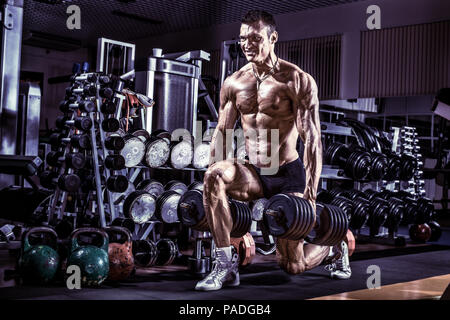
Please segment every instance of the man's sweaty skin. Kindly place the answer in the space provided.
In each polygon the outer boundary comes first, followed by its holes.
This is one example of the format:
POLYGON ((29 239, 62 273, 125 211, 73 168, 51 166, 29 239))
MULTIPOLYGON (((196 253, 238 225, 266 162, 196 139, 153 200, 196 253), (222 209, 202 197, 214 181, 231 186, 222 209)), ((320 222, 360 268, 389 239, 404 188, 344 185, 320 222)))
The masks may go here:
MULTIPOLYGON (((271 150, 279 155, 279 166, 297 159, 296 141, 299 135, 305 146, 303 161, 306 173, 306 186, 303 194, 293 193, 310 201, 315 208, 317 189, 322 167, 322 150, 317 89, 314 79, 295 65, 276 57, 274 47, 279 35, 274 31, 269 37, 267 26, 260 21, 252 24, 242 24, 240 34, 242 49, 249 63, 226 79, 222 87, 220 97, 219 119, 211 143, 211 158, 214 163, 216 142, 222 141, 223 154, 225 154, 225 139, 217 139, 218 133, 225 137, 226 129, 233 129, 237 119, 240 115, 244 133, 249 130, 256 130, 256 136, 249 135, 245 140, 246 151, 252 164, 260 168, 269 166, 262 150, 271 150), (270 129, 278 129, 280 142, 277 146, 270 145, 270 129), (269 134, 258 134, 260 129, 266 129, 269 134), (262 81, 256 79, 255 72, 262 81)), ((248 201, 264 197, 261 183, 254 169, 248 162, 241 164, 234 160, 217 161, 209 167, 204 177, 204 203, 207 219, 217 247, 226 247, 230 245, 230 233, 233 226, 227 196, 237 200, 248 201)), ((310 244, 304 247, 304 240, 294 241, 283 239, 277 239, 277 255, 279 266, 293 275, 318 266, 329 253, 329 247, 310 244)))

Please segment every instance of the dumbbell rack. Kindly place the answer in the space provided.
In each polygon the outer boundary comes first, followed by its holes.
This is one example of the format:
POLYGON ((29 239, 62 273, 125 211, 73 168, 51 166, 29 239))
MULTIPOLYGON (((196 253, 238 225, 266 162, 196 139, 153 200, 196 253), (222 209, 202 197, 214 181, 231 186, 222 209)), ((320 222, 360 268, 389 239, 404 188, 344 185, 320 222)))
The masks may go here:
POLYGON ((393 143, 392 151, 398 154, 405 154, 415 158, 415 168, 413 178, 408 181, 401 183, 397 180, 396 183, 386 183, 385 188, 392 191, 404 190, 407 192, 411 193, 415 200, 421 197, 425 196, 426 192, 424 188, 423 171, 423 163, 422 156, 420 152, 420 147, 418 144, 417 133, 415 127, 402 126, 404 127, 393 127, 391 135, 393 143))
MULTIPOLYGON (((94 173, 95 185, 95 190, 88 191, 87 196, 84 201, 84 209, 90 208, 92 212, 96 212, 99 217, 100 226, 103 228, 107 226, 104 201, 104 197, 107 197, 108 203, 106 209, 109 213, 112 220, 116 217, 115 207, 112 201, 111 192, 106 188, 104 194, 102 188, 102 181, 100 173, 100 166, 99 157, 104 159, 109 155, 109 151, 104 146, 105 132, 100 124, 96 127, 97 123, 102 123, 106 118, 100 110, 103 98, 118 98, 116 104, 117 109, 121 110, 121 105, 124 98, 116 91, 113 97, 102 97, 100 90, 112 89, 106 85, 102 86, 99 79, 102 77, 104 83, 107 79, 112 80, 100 73, 87 73, 77 74, 73 76, 73 80, 69 89, 74 95, 68 98, 73 100, 73 96, 76 96, 76 101, 91 101, 95 103, 95 110, 91 112, 84 112, 79 109, 69 110, 72 112, 69 120, 74 120, 76 116, 82 116, 91 118, 92 125, 89 130, 90 138, 90 155, 92 159, 91 167, 94 173), (88 92, 92 94, 92 90, 85 91, 84 88, 95 86, 95 95, 86 94, 88 92), (96 201, 91 201, 93 194, 96 201)), ((48 223, 52 225, 55 214, 58 221, 62 220, 64 215, 74 217, 74 227, 76 227, 76 222, 77 212, 70 213, 65 211, 68 193, 56 185, 55 193, 51 198, 47 209, 48 223)), ((73 169, 67 168, 64 161, 58 170, 58 174, 67 173, 74 173, 73 169)), ((63 157, 70 152, 76 152, 79 150, 68 143, 63 150, 63 157)), ((71 128, 65 138, 71 138, 78 130, 71 128)), ((104 171, 106 180, 112 175, 106 167, 104 171)))
MULTIPOLYGON (((402 190, 410 193, 413 199, 416 200, 425 195, 424 184, 424 180, 422 180, 423 170, 422 172, 423 166, 422 157, 420 153, 420 146, 418 146, 418 142, 416 129, 413 127, 403 126, 405 127, 392 127, 389 136, 392 142, 392 152, 400 156, 403 154, 413 157, 415 160, 414 174, 411 180, 405 181, 398 180, 392 181, 382 181, 382 189, 397 192, 402 190)), ((389 230, 384 227, 380 227, 378 234, 365 235, 357 233, 358 240, 368 242, 399 246, 404 246, 409 236, 398 234, 396 230, 389 230)))

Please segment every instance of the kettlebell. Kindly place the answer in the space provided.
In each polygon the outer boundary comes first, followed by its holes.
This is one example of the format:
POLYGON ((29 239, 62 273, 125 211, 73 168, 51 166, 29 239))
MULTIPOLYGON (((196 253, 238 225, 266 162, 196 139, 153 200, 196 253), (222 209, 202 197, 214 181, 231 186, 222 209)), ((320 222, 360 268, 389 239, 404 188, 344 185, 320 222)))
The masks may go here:
POLYGON ((88 228, 80 228, 73 231, 70 238, 71 240, 71 252, 67 263, 67 267, 74 265, 79 266, 81 273, 81 284, 84 286, 98 286, 107 278, 109 270, 108 248, 109 238, 106 232, 99 229, 86 227, 88 228), (103 242, 101 246, 97 247, 93 245, 85 245, 81 246, 78 242, 78 235, 87 233, 91 233, 99 234, 102 238, 103 242))
POLYGON ((442 230, 438 222, 437 222, 433 220, 428 222, 427 223, 431 229, 431 235, 429 241, 438 241, 440 238, 442 234, 442 230))
POLYGON ((411 240, 415 241, 416 242, 423 242, 423 243, 429 240, 431 236, 431 228, 425 223, 421 224, 415 224, 411 225, 409 229, 409 233, 411 240))
POLYGON ((23 236, 22 241, 21 255, 19 263, 20 272, 25 283, 34 284, 46 284, 53 280, 58 270, 60 259, 56 250, 58 237, 55 231, 48 227, 37 227, 29 229, 23 236), (30 245, 29 238, 31 234, 36 234, 38 233, 47 233, 53 236, 55 241, 54 248, 47 245, 40 244, 36 245, 30 245))
POLYGON ((109 271, 108 280, 116 281, 120 281, 124 280, 128 278, 132 272, 134 268, 134 258, 132 252, 132 244, 131 233, 127 228, 115 226, 110 226, 105 228, 105 230, 109 235, 116 234, 120 234, 125 235, 126 238, 124 243, 110 242, 108 247, 109 267, 109 271))

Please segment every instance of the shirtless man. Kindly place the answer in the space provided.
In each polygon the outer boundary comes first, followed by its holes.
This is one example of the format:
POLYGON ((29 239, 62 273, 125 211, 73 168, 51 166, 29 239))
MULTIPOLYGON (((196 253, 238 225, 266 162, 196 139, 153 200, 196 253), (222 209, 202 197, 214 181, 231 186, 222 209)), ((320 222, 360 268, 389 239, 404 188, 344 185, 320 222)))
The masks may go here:
MULTIPOLYGON (((233 224, 227 197, 242 201, 249 201, 265 197, 269 198, 278 193, 286 193, 308 199, 315 208, 316 193, 322 168, 322 150, 317 89, 314 79, 295 65, 278 58, 275 54, 274 47, 278 37, 273 16, 265 12, 256 10, 248 12, 241 21, 240 36, 241 47, 249 63, 225 80, 221 89, 220 100, 219 118, 211 143, 211 158, 213 164, 209 166, 204 178, 204 205, 208 223, 216 245, 216 258, 211 274, 196 284, 196 290, 219 290, 223 285, 234 286, 239 285, 238 258, 230 245, 230 234, 233 224), (226 130, 234 128, 239 115, 245 133, 251 131, 256 132, 256 137, 251 135, 245 137, 245 145, 250 162, 240 163, 233 159, 214 162, 217 147, 226 150, 226 138, 218 139, 218 135, 225 137, 226 130), (274 175, 263 175, 262 170, 270 166, 264 150, 271 150, 271 157, 279 154, 279 169, 274 175), (299 157, 295 146, 299 135, 305 146, 303 162, 299 157), (279 129, 279 144, 271 144, 270 129, 279 129), (268 129, 269 137, 260 129, 268 129)), ((336 262, 340 262, 340 268, 335 264, 331 265, 332 276, 343 279, 351 276, 345 242, 335 248, 310 244, 305 245, 303 240, 295 241, 277 238, 276 251, 278 263, 282 269, 291 274, 297 274, 316 267, 328 257, 334 257, 336 262)))

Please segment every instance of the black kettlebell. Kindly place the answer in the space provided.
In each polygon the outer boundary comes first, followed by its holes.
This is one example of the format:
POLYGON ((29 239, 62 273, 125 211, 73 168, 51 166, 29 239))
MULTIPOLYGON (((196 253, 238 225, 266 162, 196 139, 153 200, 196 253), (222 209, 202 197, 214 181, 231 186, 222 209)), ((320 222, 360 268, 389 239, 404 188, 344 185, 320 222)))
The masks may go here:
POLYGON ((438 222, 434 221, 427 222, 427 223, 431 229, 431 236, 429 240, 430 241, 438 241, 440 238, 442 234, 442 230, 441 227, 438 222))

